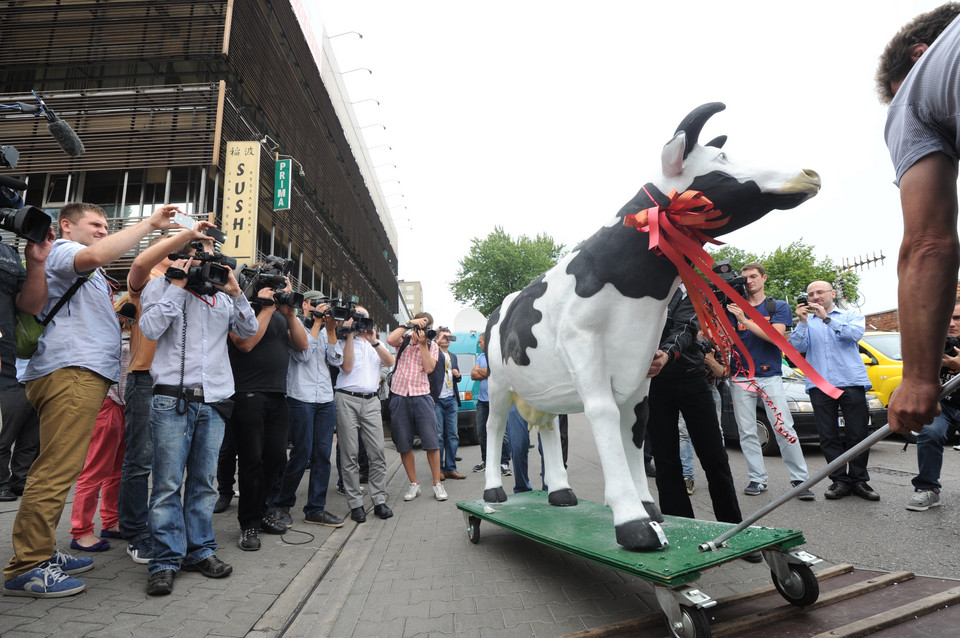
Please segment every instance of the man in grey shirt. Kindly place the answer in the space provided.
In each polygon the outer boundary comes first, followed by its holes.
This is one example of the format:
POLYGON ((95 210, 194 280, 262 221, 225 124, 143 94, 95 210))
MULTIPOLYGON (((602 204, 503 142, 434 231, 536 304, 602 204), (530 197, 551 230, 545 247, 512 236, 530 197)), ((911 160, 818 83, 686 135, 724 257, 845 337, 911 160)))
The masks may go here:
POLYGON ((149 513, 149 524, 153 537, 154 555, 148 566, 147 594, 164 595, 171 593, 177 570, 198 571, 210 578, 226 577, 232 572, 232 567, 216 557, 212 516, 217 494, 212 482, 224 430, 223 411, 229 411, 229 398, 234 394, 234 383, 227 350, 227 334, 232 332, 244 338, 255 335, 258 323, 231 270, 227 282, 213 294, 187 287, 187 278, 178 276, 189 271, 190 260, 173 261, 164 278, 154 278, 143 290, 140 328, 146 338, 157 341, 157 347, 150 372, 154 382, 154 394, 151 407, 150 426, 154 444, 152 489, 149 513))
POLYGON ((957 165, 960 152, 960 81, 960 3, 948 3, 919 16, 902 28, 884 50, 876 76, 877 88, 882 101, 890 103, 885 133, 900 190, 904 229, 898 264, 898 300, 903 359, 903 380, 888 405, 889 426, 897 432, 918 431, 937 414, 942 349, 954 303, 960 259, 960 244, 957 233, 957 165))

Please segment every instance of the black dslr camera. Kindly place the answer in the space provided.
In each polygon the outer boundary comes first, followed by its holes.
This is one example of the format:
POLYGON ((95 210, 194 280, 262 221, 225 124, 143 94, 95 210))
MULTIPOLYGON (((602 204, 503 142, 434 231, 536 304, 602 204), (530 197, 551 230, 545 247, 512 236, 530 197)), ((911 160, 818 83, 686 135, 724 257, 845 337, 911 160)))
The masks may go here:
POLYGON ((956 356, 954 348, 960 348, 960 338, 957 337, 947 336, 945 341, 944 354, 951 356, 956 356))
MULTIPOLYGON (((746 297, 746 277, 741 276, 734 273, 728 260, 716 261, 712 270, 719 275, 723 281, 733 288, 736 293, 742 297, 746 297)), ((718 287, 711 283, 710 288, 715 294, 720 304, 725 306, 733 301, 718 287)))
POLYGON ((203 241, 197 240, 189 244, 196 251, 193 255, 185 254, 171 254, 167 256, 171 261, 184 260, 200 261, 200 265, 190 265, 185 273, 182 269, 172 267, 168 268, 165 274, 166 279, 187 279, 186 288, 202 295, 213 295, 218 290, 217 286, 222 286, 228 284, 230 271, 237 266, 236 260, 220 253, 214 253, 206 252, 203 241))

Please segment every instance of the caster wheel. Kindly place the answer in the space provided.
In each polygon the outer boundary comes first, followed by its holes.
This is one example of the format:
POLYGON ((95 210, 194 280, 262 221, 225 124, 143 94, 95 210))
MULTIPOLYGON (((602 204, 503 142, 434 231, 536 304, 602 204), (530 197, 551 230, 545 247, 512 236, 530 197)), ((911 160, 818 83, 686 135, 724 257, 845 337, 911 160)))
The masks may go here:
POLYGON ((699 608, 681 606, 680 610, 681 614, 681 623, 677 626, 671 626, 668 620, 667 625, 671 637, 675 638, 710 638, 712 634, 710 627, 709 619, 705 611, 699 608))
POLYGON ((468 523, 467 532, 469 540, 474 544, 478 544, 480 537, 480 533, 479 528, 481 520, 473 515, 468 518, 468 523))
POLYGON ((791 604, 802 607, 813 603, 819 598, 819 584, 815 575, 809 566, 797 564, 789 564, 790 575, 785 581, 781 581, 771 572, 774 584, 778 592, 791 604))

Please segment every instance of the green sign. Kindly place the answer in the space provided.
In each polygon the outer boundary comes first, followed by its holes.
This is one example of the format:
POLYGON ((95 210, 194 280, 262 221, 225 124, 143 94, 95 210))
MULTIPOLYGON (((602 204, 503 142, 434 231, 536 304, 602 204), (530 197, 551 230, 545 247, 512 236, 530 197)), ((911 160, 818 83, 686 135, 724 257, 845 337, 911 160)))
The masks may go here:
POLYGON ((278 160, 275 165, 275 179, 274 210, 289 210, 292 193, 292 159, 285 159, 283 160, 278 160))

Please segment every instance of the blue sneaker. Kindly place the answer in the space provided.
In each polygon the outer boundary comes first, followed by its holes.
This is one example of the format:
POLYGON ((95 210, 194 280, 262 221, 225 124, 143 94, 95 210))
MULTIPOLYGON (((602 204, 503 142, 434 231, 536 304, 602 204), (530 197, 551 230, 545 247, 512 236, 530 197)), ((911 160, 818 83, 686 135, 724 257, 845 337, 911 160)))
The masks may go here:
POLYGON ((87 557, 75 557, 60 550, 56 550, 54 556, 49 560, 41 564, 41 567, 48 565, 56 565, 64 574, 73 575, 85 572, 94 568, 94 559, 87 557))
POLYGON ((744 487, 744 494, 753 496, 760 494, 767 489, 767 485, 759 482, 751 481, 745 489, 744 487))
POLYGON ((12 579, 5 581, 3 591, 4 595, 11 596, 20 596, 40 598, 54 598, 70 596, 79 593, 85 589, 84 583, 63 573, 57 564, 47 561, 40 566, 12 579))

